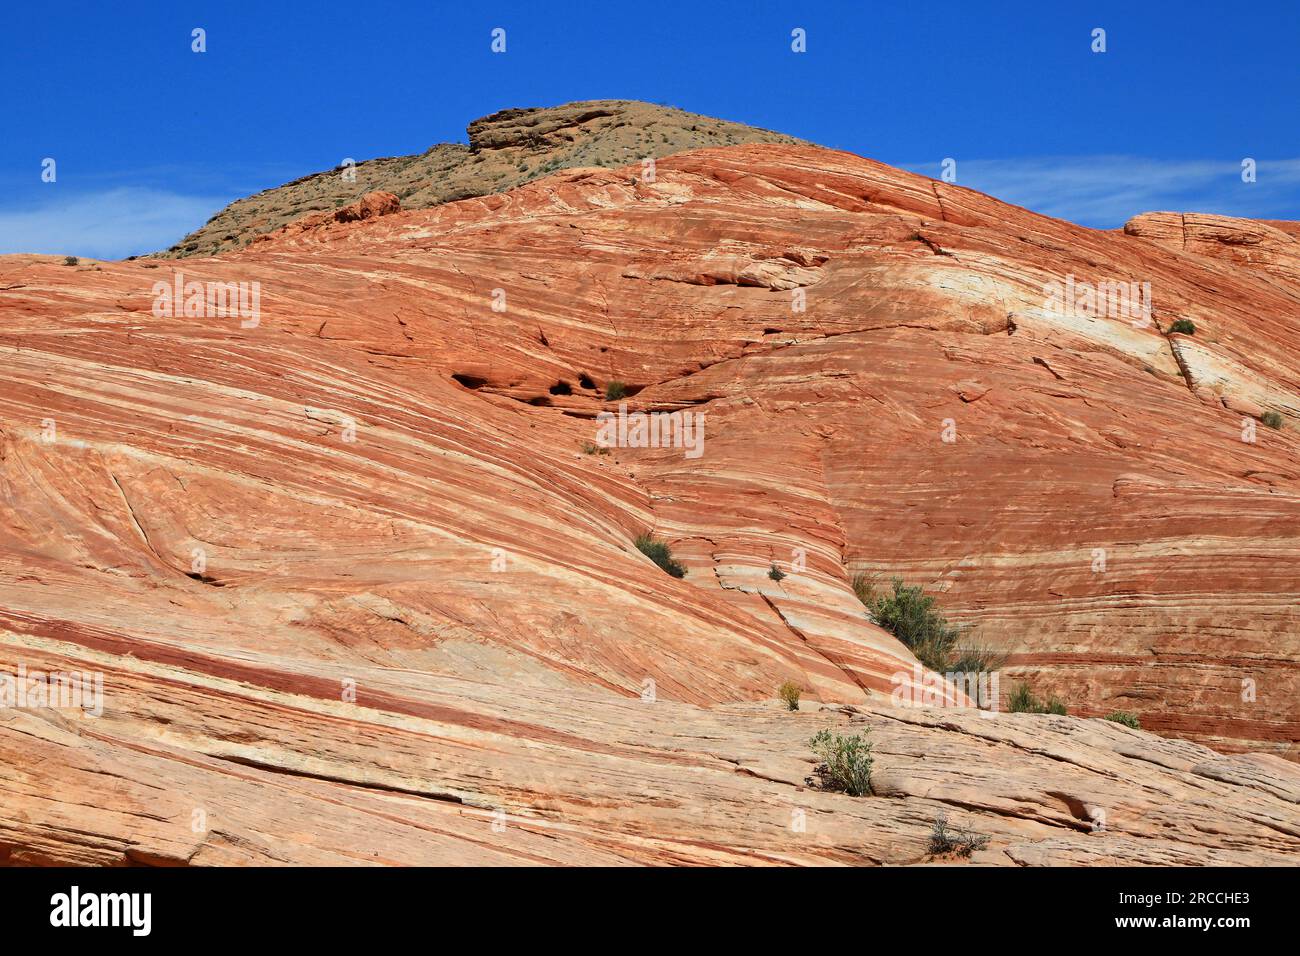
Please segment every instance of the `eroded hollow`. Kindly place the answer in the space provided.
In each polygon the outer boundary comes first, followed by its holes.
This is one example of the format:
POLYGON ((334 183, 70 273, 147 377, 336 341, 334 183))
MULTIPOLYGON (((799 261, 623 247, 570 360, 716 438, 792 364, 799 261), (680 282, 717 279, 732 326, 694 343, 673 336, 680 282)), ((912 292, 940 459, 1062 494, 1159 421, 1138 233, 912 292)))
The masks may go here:
POLYGON ((185 572, 186 576, 196 581, 216 587, 225 587, 223 583, 205 574, 193 572, 185 572))

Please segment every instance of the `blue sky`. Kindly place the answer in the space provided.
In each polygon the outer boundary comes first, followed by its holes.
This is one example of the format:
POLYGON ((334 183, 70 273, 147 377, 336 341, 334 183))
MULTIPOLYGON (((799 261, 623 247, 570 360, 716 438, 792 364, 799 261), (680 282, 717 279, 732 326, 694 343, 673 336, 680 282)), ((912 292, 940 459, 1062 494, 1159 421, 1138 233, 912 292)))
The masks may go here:
POLYGON ((957 182, 1086 226, 1115 227, 1142 210, 1169 209, 1300 219, 1300 2, 1280 0, 1235 4, 1197 0, 1156 3, 999 0, 793 3, 770 0, 623 3, 318 0, 312 3, 61 0, 54 4, 7 3, 0 14, 0 88, 7 92, 0 160, 0 252, 31 251, 117 257, 165 248, 235 198, 354 159, 418 152, 439 141, 464 141, 467 122, 501 108, 600 98, 641 99, 771 128, 935 176, 944 157, 957 160, 957 182), (1247 156, 1259 164, 1256 183, 1242 183, 1239 164, 1247 156), (207 30, 207 53, 191 53, 191 29, 207 30), (507 53, 490 52, 492 28, 506 29, 507 53), (791 52, 791 29, 806 29, 807 53, 791 52), (1093 28, 1106 29, 1106 53, 1091 52, 1093 28), (56 159, 57 181, 41 182, 41 163, 56 159))

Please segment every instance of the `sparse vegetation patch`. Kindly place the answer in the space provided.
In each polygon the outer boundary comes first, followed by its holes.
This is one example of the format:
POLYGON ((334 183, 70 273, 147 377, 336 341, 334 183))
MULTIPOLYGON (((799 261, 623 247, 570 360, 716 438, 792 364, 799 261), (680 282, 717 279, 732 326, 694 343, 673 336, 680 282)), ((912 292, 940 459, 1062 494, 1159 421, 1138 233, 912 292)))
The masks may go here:
POLYGON ((685 567, 673 559, 670 547, 667 543, 656 539, 649 532, 639 535, 635 540, 635 544, 638 549, 669 575, 678 578, 684 577, 686 573, 685 567))
POLYGON ((929 840, 929 854, 934 855, 942 855, 953 854, 960 857, 970 857, 974 851, 982 849, 989 843, 990 837, 965 828, 948 827, 946 814, 941 813, 936 816, 929 840))
POLYGON ((1064 715, 1068 714, 1067 705, 1055 695, 1050 695, 1046 701, 1040 700, 1032 691, 1027 682, 1020 682, 1012 691, 1007 700, 1007 710, 1012 713, 1030 713, 1064 715))
POLYGON ((816 734, 809 742, 809 747, 822 761, 806 781, 811 786, 818 786, 822 789, 843 792, 854 797, 872 794, 871 775, 873 762, 872 745, 868 737, 869 731, 852 735, 841 735, 828 728, 816 734))
POLYGON ((784 701, 788 710, 795 711, 799 710, 800 700, 802 689, 800 686, 792 681, 787 680, 779 687, 778 694, 780 699, 784 701))
MULTIPOLYGON (((972 647, 959 652, 957 644, 962 632, 959 627, 949 624, 935 606, 935 598, 925 594, 921 586, 908 586, 899 578, 893 578, 891 591, 879 594, 871 578, 859 573, 852 581, 853 590, 878 624, 893 634, 912 651, 924 666, 939 673, 953 673, 955 662, 977 660, 987 663, 995 660, 996 656, 972 647)), ((983 670, 988 668, 978 667, 971 670, 983 670)))

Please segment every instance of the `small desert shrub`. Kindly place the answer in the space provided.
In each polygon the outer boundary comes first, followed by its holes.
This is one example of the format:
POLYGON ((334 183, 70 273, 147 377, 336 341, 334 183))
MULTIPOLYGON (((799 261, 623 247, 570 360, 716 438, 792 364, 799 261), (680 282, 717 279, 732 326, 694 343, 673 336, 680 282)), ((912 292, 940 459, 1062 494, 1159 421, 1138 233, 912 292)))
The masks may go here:
POLYGON ((829 728, 818 732, 809 742, 809 747, 823 762, 813 771, 822 789, 844 792, 851 796, 863 796, 871 793, 872 745, 867 736, 868 731, 860 735, 839 735, 829 728))
POLYGON ((786 577, 786 574, 780 570, 774 562, 773 562, 770 567, 768 574, 769 578, 775 581, 779 581, 786 577))
POLYGON ((1105 716, 1106 720, 1112 721, 1133 729, 1140 729, 1140 722, 1138 717, 1132 713, 1120 711, 1115 711, 1105 716))
POLYGON ((1265 426, 1275 429, 1281 429, 1283 426, 1283 419, 1280 413, 1271 410, 1263 413, 1260 419, 1265 426))
POLYGON ((635 539, 635 546, 664 571, 675 578, 683 578, 686 573, 685 567, 672 558, 671 550, 666 542, 657 540, 649 533, 643 533, 635 539))
POLYGON ((863 573, 858 573, 853 577, 851 585, 855 595, 870 612, 875 590, 874 577, 870 577, 863 573))
POLYGON ((930 837, 928 849, 930 854, 937 855, 953 853, 961 857, 969 857, 974 851, 982 849, 989 843, 990 837, 964 828, 948 828, 946 814, 941 813, 936 816, 930 837))
POLYGON ((1007 655, 986 645, 973 643, 955 648, 944 673, 978 674, 999 671, 1006 663, 1007 655))
POLYGON ((869 580, 859 584, 860 575, 854 579, 854 591, 862 598, 860 587, 866 589, 868 599, 863 601, 878 624, 893 634, 912 651, 924 666, 939 673, 947 673, 961 632, 959 628, 948 624, 945 618, 934 607, 934 597, 925 595, 921 586, 906 586, 901 578, 893 578, 891 592, 878 595, 869 580))
POLYGON ((1027 683, 1020 682, 1007 697, 1007 708, 1009 712, 1014 713, 1036 712, 1037 700, 1032 693, 1027 683))
POLYGON ((587 455, 609 455, 609 447, 599 446, 591 442, 584 442, 582 446, 582 452, 587 455))
POLYGON ((1021 682, 1016 686, 1008 697, 1007 706, 1008 711, 1012 713, 1029 713, 1066 715, 1068 711, 1064 702, 1053 694, 1045 701, 1041 701, 1033 693, 1027 683, 1021 682))
POLYGON ((798 684, 788 680, 779 687, 778 694, 781 700, 785 702, 788 710, 795 711, 799 710, 800 700, 802 689, 798 684))
POLYGON ((79 264, 79 257, 68 255, 70 256, 65 256, 64 261, 65 266, 75 266, 79 264))
POLYGON ((1174 321, 1170 328, 1170 332, 1188 335, 1195 335, 1195 325, 1191 320, 1181 318, 1174 321))
POLYGON ((619 400, 625 398, 627 394, 626 385, 620 381, 615 380, 608 383, 606 387, 605 396, 607 401, 619 400))

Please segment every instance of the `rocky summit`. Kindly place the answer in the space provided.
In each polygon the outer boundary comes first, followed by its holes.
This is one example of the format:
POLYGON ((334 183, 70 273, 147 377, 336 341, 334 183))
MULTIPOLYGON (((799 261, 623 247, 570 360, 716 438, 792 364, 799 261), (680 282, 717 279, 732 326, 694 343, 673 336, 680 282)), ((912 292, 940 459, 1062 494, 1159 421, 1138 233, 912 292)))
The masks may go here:
POLYGON ((666 106, 631 101, 598 100, 547 108, 506 109, 468 124, 468 143, 440 143, 419 154, 349 162, 231 203, 203 226, 156 257, 167 258, 209 256, 243 247, 256 238, 302 218, 332 213, 372 192, 391 192, 406 209, 425 209, 450 201, 502 192, 561 169, 588 166, 618 167, 695 148, 752 143, 799 143, 795 138, 666 106))
POLYGON ((1122 231, 1088 230, 844 152, 680 114, 660 133, 654 106, 594 103, 500 113, 470 126, 471 145, 358 165, 355 184, 328 172, 234 204, 164 259, 106 262, 0 256, 0 673, 100 675, 101 705, 1 709, 0 862, 228 864, 232 863, 1261 864, 1295 861, 1300 823, 1300 225, 1160 211, 1135 216, 1122 231), (858 595, 895 577, 923 589, 970 640, 1005 660, 992 713, 932 675, 858 595), (828 786, 813 737, 826 729, 873 744, 869 793, 828 786), (1067 713, 1012 713, 1006 702, 1020 681, 1067 713), (933 841, 939 819, 981 837, 950 853, 933 841), (784 682, 798 688, 797 711, 777 697, 784 682), (1140 729, 1104 717, 1132 713, 1140 729))

